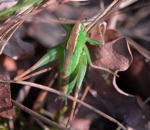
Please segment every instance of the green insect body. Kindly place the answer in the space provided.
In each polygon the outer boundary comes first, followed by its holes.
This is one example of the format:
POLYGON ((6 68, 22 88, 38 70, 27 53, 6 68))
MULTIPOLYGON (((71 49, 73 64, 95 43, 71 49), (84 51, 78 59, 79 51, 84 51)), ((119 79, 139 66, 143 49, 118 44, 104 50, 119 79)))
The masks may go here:
MULTIPOLYGON (((79 25, 80 27, 78 34, 78 35, 75 42, 75 46, 72 52, 70 52, 72 56, 71 57, 71 61, 70 59, 71 62, 69 66, 68 67, 67 72, 66 70, 67 75, 69 75, 74 71, 77 66, 82 52, 86 42, 87 42, 87 39, 86 32, 85 32, 82 30, 83 26, 82 24, 79 25)), ((66 51, 68 51, 67 49, 66 51)))
POLYGON ((75 86, 75 84, 79 91, 80 90, 82 81, 83 81, 86 71, 88 58, 87 56, 90 54, 85 54, 90 52, 86 51, 86 53, 84 48, 87 48, 85 43, 89 41, 94 43, 95 44, 102 44, 101 42, 91 39, 88 37, 87 36, 87 32, 84 31, 84 25, 80 23, 77 23, 72 30, 71 35, 67 43, 66 50, 65 62, 63 66, 61 79, 63 83, 60 83, 61 88, 65 93, 70 94, 75 86))
POLYGON ((67 90, 67 94, 70 94, 72 91, 75 85, 76 85, 77 89, 76 88, 77 92, 79 92, 84 78, 85 76, 88 62, 86 53, 83 51, 80 56, 80 58, 77 66, 75 70, 71 75, 70 77, 69 86, 67 90))
POLYGON ((75 85, 77 87, 77 91, 79 91, 81 88, 82 83, 85 76, 86 71, 88 62, 89 63, 91 63, 90 55, 88 49, 86 45, 86 42, 91 42, 96 45, 102 44, 103 43, 89 38, 88 36, 87 38, 87 32, 84 31, 84 25, 80 23, 77 23, 73 28, 68 41, 66 45, 59 45, 50 49, 37 63, 21 75, 20 75, 14 79, 17 80, 21 78, 30 72, 44 65, 57 59, 60 61, 59 67, 60 75, 60 81, 59 85, 61 88, 61 90, 68 94, 70 94, 74 88, 75 85))

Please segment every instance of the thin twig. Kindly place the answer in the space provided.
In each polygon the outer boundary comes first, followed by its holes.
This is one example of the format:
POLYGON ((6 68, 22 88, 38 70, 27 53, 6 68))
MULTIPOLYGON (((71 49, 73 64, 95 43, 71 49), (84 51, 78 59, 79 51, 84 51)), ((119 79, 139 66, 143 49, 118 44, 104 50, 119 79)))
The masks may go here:
MULTIPOLYGON (((71 109, 70 115, 66 125, 67 128, 71 127, 70 126, 70 124, 73 119, 75 110, 77 103, 78 102, 74 101, 73 102, 71 109)), ((79 93, 77 92, 75 92, 74 97, 74 98, 78 99, 78 97, 79 93)), ((76 88, 76 90, 77 90, 77 89, 76 88)))
POLYGON ((29 93, 31 89, 31 87, 29 86, 23 86, 25 87, 21 88, 15 100, 19 102, 20 103, 22 103, 25 99, 29 93))
MULTIPOLYGON (((43 104, 43 102, 46 97, 48 92, 46 91, 41 91, 36 100, 33 106, 33 110, 37 111, 38 110, 40 109, 42 104, 43 104)), ((51 73, 51 77, 50 75, 47 80, 51 81, 48 83, 48 87, 51 87, 53 84, 57 76, 57 75, 56 71, 54 75, 54 72, 52 75, 51 73)))
MULTIPOLYGON (((70 123, 70 122, 74 120, 76 115, 77 115, 80 105, 81 106, 79 103, 78 105, 76 101, 74 101, 72 106, 70 115, 66 126, 67 126, 67 129, 69 127, 70 123)), ((90 87, 88 86, 86 86, 85 90, 81 98, 81 100, 82 102, 85 98, 87 94, 90 87)), ((79 94, 80 93, 76 92, 74 97, 77 99, 79 95, 79 94)))
POLYGON ((44 109, 45 108, 41 108, 40 113, 40 114, 45 115, 45 116, 53 119, 54 118, 54 114, 53 113, 49 111, 44 109))
MULTIPOLYGON (((0 55, 1 55, 7 44, 10 39, 20 26, 23 24, 24 20, 22 19, 17 19, 17 22, 13 23, 15 24, 10 24, 11 26, 10 25, 8 29, 7 27, 7 31, 5 28, 5 32, 4 30, 1 36, 0 34, 0 40, 4 39, 5 36, 9 34, 8 38, 7 39, 2 47, 0 51, 0 55), (8 33, 12 32, 11 33, 11 34, 8 33)), ((30 13, 31 10, 27 10, 29 9, 25 10, 25 11, 21 13, 23 14, 28 13, 26 14, 30 13)))
MULTIPOLYGON (((88 93, 88 92, 90 88, 90 86, 86 86, 86 87, 80 100, 83 101, 84 101, 85 98, 88 93)), ((81 105, 79 104, 78 104, 74 113, 74 116, 73 118, 74 120, 78 112, 81 105)))
POLYGON ((10 29, 8 29, 8 32, 6 31, 5 34, 2 36, 0 40, 2 40, 7 35, 7 33, 9 33, 12 29, 14 29, 8 37, 7 40, 4 41, 4 43, 1 49, 0 49, 0 55, 2 54, 9 40, 10 40, 11 37, 13 36, 13 34, 17 31, 18 28, 21 26, 21 24, 24 22, 22 20, 20 21, 14 25, 13 25, 13 27, 11 27, 11 30, 10 29), (16 28, 15 27, 16 27, 16 28), (15 29, 14 28, 15 28, 15 29), (7 32, 7 33, 6 32, 7 32))
POLYGON ((103 117, 117 124, 125 130, 126 130, 126 127, 117 120, 116 119, 101 111, 88 104, 84 102, 69 95, 67 95, 64 93, 59 91, 52 88, 49 88, 46 86, 34 83, 25 81, 14 81, 12 80, 8 81, 0 80, 0 82, 4 82, 15 83, 25 85, 27 85, 40 89, 54 93, 60 96, 63 96, 73 101, 75 101, 79 103, 85 107, 93 111, 103 117))
POLYGON ((130 45, 134 47, 137 51, 149 61, 150 59, 150 51, 144 48, 139 44, 137 43, 133 40, 129 38, 127 38, 127 40, 129 44, 130 45))
MULTIPOLYGON (((46 0, 40 5, 38 5, 40 6, 33 11, 28 14, 19 15, 15 18, 17 19, 28 20, 28 16, 29 18, 31 17, 34 18, 32 17, 40 13, 48 8, 48 9, 52 7, 52 9, 54 5, 55 7, 55 8, 62 4, 63 4, 63 2, 61 3, 56 0, 50 1, 51 0, 46 0)), ((58 20, 54 20, 56 23, 60 20, 56 21, 58 20)), ((65 0, 61 0, 63 1, 65 0)))
MULTIPOLYGON (((73 103, 70 114, 66 127, 69 128, 69 126, 72 120, 73 121, 74 120, 76 115, 77 115, 80 105, 79 103, 78 105, 76 101, 73 101, 73 103)), ((87 94, 90 87, 88 86, 86 86, 85 90, 81 98, 81 101, 83 101, 87 94)), ((76 90, 74 97, 77 99, 79 96, 79 92, 77 92, 77 87, 76 90)))
MULTIPOLYGON (((8 33, 13 29, 14 29, 5 42, 1 49, 0 50, 0 55, 1 55, 10 38, 11 38, 14 33, 20 26, 24 21, 26 19, 22 19, 21 16, 35 15, 36 14, 40 12, 42 12, 40 11, 44 8, 39 8, 41 9, 36 9, 37 10, 33 11, 35 9, 32 10, 33 9, 29 10, 30 11, 28 12, 26 14, 26 11, 28 11, 28 10, 28 9, 24 11, 21 15, 20 13, 17 17, 19 18, 15 18, 19 20, 19 25, 18 23, 17 27, 15 26, 17 25, 11 25, 13 26, 7 29, 9 30, 6 30, 4 36, 8 33), (14 27, 16 27, 15 30, 14 27)), ((56 4, 57 2, 59 6, 59 2, 58 1, 55 1, 56 4)), ((54 3, 54 2, 50 2, 52 3, 54 4, 49 4, 51 5, 55 4, 54 3)), ((48 0, 44 2, 49 2, 48 0)), ((1 39, 2 39, 1 35, 0 38, 1 39)), ((43 5, 40 6, 38 7, 41 7, 43 5)), ((45 3, 43 3, 44 6, 45 3)))
MULTIPOLYGON (((39 9, 35 11, 30 13, 30 14, 27 15, 23 15, 18 18, 20 19, 24 19, 22 20, 30 21, 34 20, 36 22, 50 23, 50 22, 54 23, 65 24, 74 24, 78 21, 76 20, 70 20, 61 18, 59 19, 51 19, 53 18, 49 19, 50 18, 46 19, 42 19, 38 18, 33 19, 34 17, 32 16, 42 11, 43 10, 39 9)), ((118 4, 117 1, 115 6, 113 6, 115 7, 111 6, 113 3, 108 7, 109 8, 108 10, 103 12, 102 14, 100 13, 97 17, 96 19, 97 21, 94 20, 95 24, 97 24, 97 22, 101 22, 102 21, 112 12, 111 9, 115 9, 119 4, 121 0, 120 1, 118 0, 119 2, 118 4)), ((92 21, 90 20, 81 20, 81 22, 85 23, 83 22, 91 21, 89 25, 88 25, 89 27, 91 23, 92 25, 93 23, 93 19, 92 21)), ((90 29, 86 29, 89 30, 91 29, 91 26, 90 29)), ((52 2, 51 5, 53 5, 52 2)), ((46 8, 45 6, 44 8, 46 8)))
POLYGON ((14 100, 12 100, 12 103, 16 106, 23 110, 24 111, 28 113, 32 116, 39 119, 40 120, 47 124, 52 126, 53 127, 57 128, 61 130, 71 130, 67 128, 66 128, 62 126, 61 126, 55 122, 52 121, 37 113, 28 108, 23 105, 19 103, 14 100))
POLYGON ((39 124, 42 129, 43 127, 43 130, 49 130, 49 129, 44 123, 43 125, 43 121, 42 123, 39 119, 33 117, 34 120, 39 124))
POLYGON ((116 9, 122 1, 123 0, 115 0, 101 13, 100 13, 94 21, 88 25, 87 26, 85 29, 86 32, 90 31, 95 25, 101 22, 105 19, 107 18, 105 17, 108 17, 114 9, 116 9))

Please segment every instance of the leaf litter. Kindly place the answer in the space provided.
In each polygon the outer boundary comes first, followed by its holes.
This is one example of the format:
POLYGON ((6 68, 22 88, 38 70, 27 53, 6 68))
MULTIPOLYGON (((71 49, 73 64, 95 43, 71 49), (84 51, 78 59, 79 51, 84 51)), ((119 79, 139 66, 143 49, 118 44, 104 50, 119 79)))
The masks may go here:
MULTIPOLYGON (((149 46, 145 43, 149 40, 146 35, 148 34, 146 30, 143 31, 144 37, 139 36, 140 29, 147 29, 142 26, 142 22, 137 24, 138 28, 134 22, 130 22, 132 20, 131 16, 134 15, 128 11, 127 16, 120 16, 123 20, 122 25, 118 26, 114 29, 107 28, 104 36, 105 44, 102 46, 95 46, 89 45, 93 63, 95 65, 105 67, 110 69, 120 76, 118 77, 114 76, 106 72, 89 67, 89 69, 85 81, 90 85, 90 89, 84 101, 89 104, 102 111, 110 115, 125 124, 128 129, 143 130, 147 130, 150 128, 149 123, 150 118, 149 113, 149 102, 144 105, 144 101, 148 98, 150 93, 148 90, 149 82, 145 79, 148 79, 149 75, 149 62, 144 62, 147 58, 149 61, 149 46), (137 45, 133 46, 124 35, 129 37, 137 42, 137 45), (142 45, 144 46, 137 47, 141 41, 142 38, 142 45), (127 26, 123 25, 125 20, 127 26), (131 30, 129 26, 134 26, 131 30), (122 34, 117 30, 121 30, 122 34), (140 53, 140 54, 135 50, 137 49, 140 53), (122 88, 123 85, 127 88, 122 88), (129 91, 131 89, 135 92, 129 91), (125 17, 129 18, 129 23, 127 18, 125 17), (128 87, 132 87, 129 89, 128 91, 128 87), (126 28, 125 32, 123 29, 126 28)), ((17 66, 18 70, 15 71, 22 71, 22 67, 26 68, 32 65, 34 61, 27 61, 31 56, 36 59, 41 53, 39 50, 41 46, 46 51, 47 43, 45 47, 46 42, 51 41, 55 44, 58 44, 63 39, 57 39, 60 37, 48 37, 55 29, 47 24, 43 26, 42 23, 35 26, 29 26, 23 30, 27 33, 23 37, 29 39, 33 39, 29 42, 25 42, 22 40, 22 35, 20 31, 16 32, 10 40, 9 40, 7 45, 3 52, 2 56, 5 60, 6 55, 12 57, 17 56, 16 62, 17 64, 22 62, 22 66, 17 66), (46 30, 47 28, 51 28, 52 32, 50 32, 46 35, 39 35, 42 33, 41 29, 46 30), (37 40, 36 41, 39 47, 33 45, 33 40, 37 40), (27 59, 25 64, 21 60, 25 58, 27 59), (37 35, 33 30, 36 30, 37 27, 38 31, 39 30, 37 35)), ((72 128, 77 129, 83 130, 83 128, 88 130, 94 127, 99 130, 103 130, 108 129, 112 126, 112 130, 118 128, 112 124, 108 121, 89 110, 82 107, 80 107, 77 115, 72 123, 72 128)), ((46 100, 43 100, 43 104, 45 104, 45 109, 54 115, 57 111, 59 106, 55 103, 61 104, 57 101, 55 101, 58 97, 51 94, 47 94, 46 100)), ((63 7, 61 12, 56 6, 51 9, 55 12, 57 10, 69 18, 76 14, 80 14, 81 11, 77 13, 78 9, 73 12, 71 12, 71 5, 65 4, 69 7, 68 10, 63 7), (69 14, 70 11, 72 14, 69 14)), ((135 16, 141 19, 146 19, 146 24, 149 19, 147 17, 149 14, 143 9, 140 11, 139 7, 136 12, 143 12, 144 16, 138 14, 135 16)), ((1 29, 0 34, 4 32, 13 25, 11 19, 8 23, 1 25, 1 29)), ((98 28, 94 28, 91 33, 90 36, 97 40, 101 40, 99 36, 98 28)), ((9 87, 4 91, 9 90, 7 94, 9 98, 9 103, 4 105, 12 106, 9 87)), ((4 111, 3 117, 12 118, 11 112, 4 111)), ((38 79, 45 78, 47 74, 36 77, 31 81, 39 82, 38 79)), ((87 11, 92 17, 92 12, 87 7, 87 11)), ((94 13, 99 10, 96 6, 93 10, 94 13)), ((75 8, 79 8, 80 2, 77 3, 79 4, 75 4, 75 8)), ((29 21, 28 25, 29 24, 33 25, 35 21, 29 21)), ((60 36, 65 35, 60 30, 60 36)), ((4 86, 8 83, 0 83, 4 86)), ((34 101, 29 105, 30 109, 34 101)), ((32 97, 37 95, 32 94, 34 95, 27 95, 32 97)), ((111 22, 111 18, 106 20, 111 22)), ((56 87, 55 82, 52 87, 56 87)), ((64 118, 67 118, 68 114, 66 114, 64 118)), ((47 16, 46 9, 43 9, 45 12, 47 16)), ((133 6, 137 4, 134 2, 133 6)), ((2 79, 3 80, 10 80, 8 79, 2 79)), ((51 47, 51 44, 47 46, 51 47)), ((81 97, 82 91, 79 97, 81 97)), ((58 15, 61 13, 56 13, 58 15)), ((128 6, 132 9, 132 7, 128 6)), ((1 65, 4 63, 0 63, 1 65)))

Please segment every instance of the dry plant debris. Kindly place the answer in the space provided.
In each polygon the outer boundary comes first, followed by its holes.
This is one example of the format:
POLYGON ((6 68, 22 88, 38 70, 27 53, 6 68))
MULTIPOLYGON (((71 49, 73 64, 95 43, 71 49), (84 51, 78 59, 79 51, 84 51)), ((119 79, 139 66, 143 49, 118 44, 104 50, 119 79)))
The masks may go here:
MULTIPOLYGON (((0 118, 1 116, 0 126, 4 127, 6 122, 4 118, 8 118, 9 123, 8 124, 9 129, 39 129, 86 130, 114 130, 124 128, 122 129, 145 130, 150 130, 150 93, 149 88, 150 84, 149 80, 150 74, 150 63, 149 28, 150 15, 149 11, 150 2, 145 0, 141 1, 135 0, 126 1, 120 0, 113 0, 118 2, 114 7, 111 0, 106 1, 102 0, 74 0, 46 0, 39 4, 32 4, 14 11, 11 14, 8 9, 12 7, 18 2, 15 0, 1 0, 0 5, 0 72, 5 72, 0 74, 0 118), (112 71, 113 71, 114 75, 104 71, 89 66, 84 82, 81 92, 77 95, 73 93, 71 96, 64 94, 58 90, 56 83, 59 78, 59 73, 57 73, 59 61, 53 62, 30 74, 21 79, 29 81, 16 81, 10 80, 30 67, 50 48, 64 42, 66 35, 66 33, 60 24, 75 24, 78 19, 85 19, 81 22, 90 22, 94 20, 95 14, 99 14, 101 10, 100 19, 94 21, 92 26, 88 26, 86 29, 89 33, 89 37, 99 41, 103 41, 105 44, 101 46, 88 45, 93 64, 99 67, 107 68, 112 71), (15 118, 12 103, 16 106, 30 114, 25 116, 24 113, 17 110, 15 118), (67 103, 68 107, 68 111, 63 106, 66 104, 60 99, 60 95, 70 99, 67 103), (104 21, 109 25, 101 29, 98 25, 104 21), (2 10, 7 8, 9 13, 4 16, 2 10), (41 90, 33 89, 32 87, 43 89, 41 90), (65 126, 68 121, 68 128, 65 126), (117 7, 121 4, 119 10, 117 7), (20 94, 24 91, 27 91, 23 94, 20 94), (15 119, 13 123, 12 122, 13 117, 15 119), (11 101, 11 93, 13 99, 11 101), (30 119, 30 123, 26 120, 30 119), (20 103, 15 101, 16 100, 20 101, 20 103), (19 86, 25 86, 23 88, 19 86), (11 76, 9 77, 7 73, 11 76), (76 105, 71 105, 76 103, 76 105)), ((19 2, 25 2, 29 0, 23 0, 19 2)))
MULTIPOLYGON (((13 104, 12 106, 11 98, 10 83, 0 83, 0 117, 11 119, 13 119, 14 115, 13 104)), ((8 80, 10 79, 8 74, 6 73, 1 73, 0 76, 0 80, 8 80)))

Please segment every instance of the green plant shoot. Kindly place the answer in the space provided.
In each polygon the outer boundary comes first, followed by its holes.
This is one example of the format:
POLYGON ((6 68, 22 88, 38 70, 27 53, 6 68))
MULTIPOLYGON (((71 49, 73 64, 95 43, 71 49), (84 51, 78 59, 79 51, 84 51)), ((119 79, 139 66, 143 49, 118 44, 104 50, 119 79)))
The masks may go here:
POLYGON ((88 37, 86 31, 84 31, 85 27, 84 25, 79 22, 77 22, 74 26, 70 34, 70 36, 66 44, 62 44, 52 48, 34 65, 29 69, 22 74, 16 77, 15 80, 19 80, 20 79, 31 72, 32 71, 44 65, 57 59, 59 59, 60 63, 59 65, 60 76, 59 85, 61 90, 66 93, 69 94, 71 93, 75 86, 77 87, 77 91, 79 91, 81 87, 83 80, 84 79, 87 67, 88 64, 92 64, 90 56, 86 43, 89 42, 95 45, 98 45, 103 44, 102 42, 94 40, 88 37))

